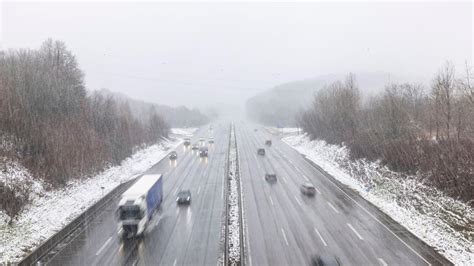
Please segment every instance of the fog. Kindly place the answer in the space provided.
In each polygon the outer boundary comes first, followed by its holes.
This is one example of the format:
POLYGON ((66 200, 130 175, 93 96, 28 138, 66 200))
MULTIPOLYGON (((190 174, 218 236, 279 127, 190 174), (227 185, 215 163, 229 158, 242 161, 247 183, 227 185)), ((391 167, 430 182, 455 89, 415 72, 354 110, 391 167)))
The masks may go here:
POLYGON ((452 61, 455 66, 461 69, 466 61, 472 66, 472 6, 471 2, 449 3, 322 3, 277 4, 273 3, 197 3, 191 4, 111 2, 98 4, 89 2, 79 3, 23 3, 3 2, 1 14, 1 48, 38 48, 43 41, 50 38, 62 40, 75 55, 86 76, 87 89, 105 88, 143 100, 175 106, 186 105, 191 107, 240 106, 249 97, 261 91, 285 82, 310 78, 320 75, 353 72, 384 72, 403 77, 408 80, 429 81, 446 60, 452 61))

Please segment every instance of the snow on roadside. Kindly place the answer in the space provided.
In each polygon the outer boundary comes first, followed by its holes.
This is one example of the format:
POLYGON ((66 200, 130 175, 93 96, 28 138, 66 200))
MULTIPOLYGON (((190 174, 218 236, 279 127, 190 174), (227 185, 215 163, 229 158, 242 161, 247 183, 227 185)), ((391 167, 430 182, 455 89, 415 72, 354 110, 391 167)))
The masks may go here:
POLYGON ((186 137, 190 137, 199 129, 197 128, 173 128, 171 129, 170 130, 170 134, 177 135, 181 135, 186 137))
POLYGON ((310 141, 307 135, 285 136, 282 140, 315 163, 342 183, 359 193, 363 197, 428 244, 433 247, 441 254, 457 265, 474 265, 474 210, 467 205, 444 195, 439 191, 424 184, 414 176, 405 176, 390 170, 376 162, 370 162, 362 159, 353 161, 349 160, 349 152, 344 146, 330 145, 321 140, 310 141))
POLYGON ((272 134, 278 135, 279 134, 283 134, 287 135, 292 134, 298 134, 303 131, 302 130, 301 128, 282 128, 270 127, 266 127, 264 128, 272 134))
POLYGON ((231 146, 229 152, 229 170, 228 174, 229 185, 229 193, 228 198, 229 212, 228 223, 229 229, 228 231, 229 235, 228 237, 229 241, 228 245, 229 249, 229 257, 228 259, 231 263, 231 265, 236 265, 240 264, 240 227, 239 196, 239 190, 238 188, 240 180, 238 175, 237 162, 237 151, 234 127, 232 125, 231 136, 231 146))
MULTIPOLYGON (((12 161, 10 158, 4 157, 0 157, 0 182, 10 188, 25 185, 29 187, 33 193, 40 193, 43 189, 43 184, 38 180, 34 180, 31 176, 28 170, 20 163, 16 161, 12 161)), ((0 210, 0 222, 2 219, 2 213, 0 210)))
MULTIPOLYGON (((7 218, 5 214, 0 211, 0 264, 18 261, 29 252, 67 224, 106 194, 123 182, 130 180, 141 174, 165 157, 170 149, 175 149, 182 141, 181 137, 173 140, 167 140, 140 150, 125 160, 119 166, 114 166, 93 177, 74 181, 59 190, 47 191, 43 189, 35 189, 31 201, 22 212, 13 226, 6 225, 7 218)), ((30 176, 24 168, 17 167, 14 174, 21 177, 30 176)), ((187 136, 196 130, 180 130, 181 135, 187 136)))

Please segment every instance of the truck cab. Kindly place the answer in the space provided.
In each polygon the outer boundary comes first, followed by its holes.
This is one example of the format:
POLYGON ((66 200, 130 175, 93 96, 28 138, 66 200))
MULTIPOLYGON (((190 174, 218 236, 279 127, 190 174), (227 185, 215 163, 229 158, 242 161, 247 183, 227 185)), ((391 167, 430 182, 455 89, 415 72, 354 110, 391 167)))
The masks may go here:
POLYGON ((162 197, 163 193, 162 188, 162 174, 155 174, 153 175, 144 175, 128 189, 123 193, 119 202, 117 210, 118 222, 118 231, 120 236, 124 239, 143 235, 150 219, 151 219, 153 214, 159 207, 162 201, 162 197))
POLYGON ((138 236, 142 235, 145 229, 147 222, 147 208, 144 202, 144 195, 137 198, 122 198, 119 204, 118 210, 119 222, 119 232, 122 231, 121 234, 122 238, 130 238, 134 236, 138 236))

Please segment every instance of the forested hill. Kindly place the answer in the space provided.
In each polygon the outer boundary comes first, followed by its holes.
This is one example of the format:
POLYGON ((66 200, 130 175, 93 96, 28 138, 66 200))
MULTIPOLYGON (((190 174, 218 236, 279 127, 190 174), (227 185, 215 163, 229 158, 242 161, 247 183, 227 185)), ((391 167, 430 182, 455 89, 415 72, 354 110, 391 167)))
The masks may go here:
POLYGON ((210 118, 199 110, 197 109, 190 109, 184 106, 174 107, 137 100, 121 93, 115 92, 106 89, 102 89, 98 91, 101 95, 108 97, 112 97, 114 100, 128 104, 133 115, 138 119, 148 119, 150 114, 150 110, 154 109, 156 112, 164 118, 168 125, 172 127, 195 127, 200 126, 209 122, 210 118))
MULTIPOLYGON (((73 53, 67 49, 65 43, 49 39, 37 50, 18 50, 0 51, 0 171, 8 173, 8 164, 23 165, 29 172, 34 180, 41 179, 53 187, 66 184, 70 180, 92 175, 112 165, 116 165, 139 149, 159 142, 168 135, 169 127, 157 113, 151 111, 147 118, 139 120, 133 117, 128 106, 96 93, 88 95, 84 80, 84 74, 80 68, 73 53)), ((13 218, 29 200, 30 183, 7 175, 0 175, 0 210, 13 218)))
MULTIPOLYGON (((316 78, 298 81, 290 82, 276 86, 261 93, 256 95, 248 100, 246 104, 246 111, 247 117, 257 122, 274 126, 297 126, 296 115, 308 107, 313 100, 315 92, 329 84, 340 79, 343 79, 344 75, 324 75, 316 78)), ((372 94, 383 90, 384 86, 388 83, 395 80, 386 73, 377 72, 379 73, 361 73, 356 75, 358 83, 366 94, 372 94)))

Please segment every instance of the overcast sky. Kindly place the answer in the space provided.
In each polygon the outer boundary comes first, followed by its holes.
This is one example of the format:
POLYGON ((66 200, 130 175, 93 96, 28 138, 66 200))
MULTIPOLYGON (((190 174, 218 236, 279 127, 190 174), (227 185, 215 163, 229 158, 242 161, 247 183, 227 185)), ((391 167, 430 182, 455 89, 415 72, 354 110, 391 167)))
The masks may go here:
POLYGON ((425 80, 431 77, 446 60, 451 60, 460 70, 466 60, 472 65, 473 8, 470 2, 458 3, 423 2, 419 3, 353 3, 301 3, 297 4, 247 3, 205 3, 185 4, 113 2, 101 3, 24 3, 3 2, 1 14, 1 48, 38 48, 46 38, 63 40, 76 56, 86 75, 86 84, 89 89, 107 88, 139 99, 172 105, 211 106, 218 104, 242 104, 246 98, 262 90, 287 81, 305 79, 327 74, 353 72, 386 72, 409 79, 416 77, 425 80))

